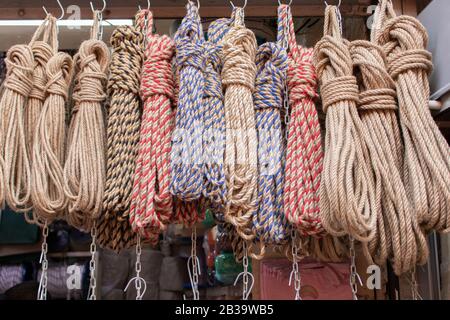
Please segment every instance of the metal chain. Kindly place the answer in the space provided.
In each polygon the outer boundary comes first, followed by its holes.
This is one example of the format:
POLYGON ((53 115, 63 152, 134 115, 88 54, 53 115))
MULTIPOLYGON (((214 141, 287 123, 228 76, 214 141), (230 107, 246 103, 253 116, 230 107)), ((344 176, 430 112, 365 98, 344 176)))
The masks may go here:
POLYGON ((200 270, 199 261, 196 253, 197 239, 197 234, 196 227, 193 227, 192 233, 191 236, 191 244, 192 242, 191 251, 191 255, 190 259, 192 266, 192 276, 191 283, 193 294, 193 299, 195 300, 199 300, 199 293, 198 286, 200 270))
POLYGON ((254 278, 253 273, 249 272, 249 268, 248 251, 247 244, 244 240, 243 247, 243 253, 244 251, 243 260, 243 270, 236 278, 234 284, 235 287, 236 285, 239 280, 241 276, 243 281, 242 295, 242 299, 244 300, 248 300, 248 298, 251 294, 254 283, 254 278))
POLYGON ((96 244, 97 228, 95 220, 94 223, 91 229, 91 239, 90 250, 91 258, 89 263, 90 277, 88 296, 88 300, 95 300, 97 299, 96 294, 96 261, 97 249, 96 244))
POLYGON ((102 11, 98 11, 97 14, 99 26, 97 36, 97 40, 102 40, 103 36, 103 13, 102 11))
POLYGON ((41 274, 39 286, 37 299, 40 300, 46 300, 47 298, 47 290, 48 276, 47 278, 48 262, 47 258, 48 248, 47 239, 49 232, 48 225, 47 221, 46 221, 43 227, 42 233, 43 237, 43 241, 41 247, 41 254, 40 258, 41 268, 41 274))
POLYGON ((136 255, 135 270, 136 276, 130 279, 125 288, 124 291, 125 292, 127 291, 131 283, 134 282, 136 291, 136 300, 142 300, 143 297, 147 289, 147 284, 144 278, 141 277, 140 274, 142 270, 141 256, 142 254, 141 238, 139 234, 137 236, 137 240, 135 250, 136 255))
POLYGON ((292 269, 289 280, 289 286, 293 285, 292 284, 292 279, 294 278, 295 300, 301 300, 300 292, 301 288, 301 276, 299 268, 299 263, 300 259, 298 255, 297 235, 297 231, 293 228, 292 227, 291 233, 291 237, 292 243, 291 247, 292 261, 292 269))
POLYGON ((411 278, 410 284, 411 286, 411 291, 412 299, 415 300, 423 300, 423 299, 419 292, 419 286, 417 282, 416 275, 416 270, 415 266, 411 272, 410 276, 411 278))
POLYGON ((357 279, 359 283, 362 287, 362 281, 357 271, 356 266, 356 261, 355 263, 356 256, 354 240, 354 238, 350 236, 349 238, 350 242, 350 250, 349 248, 350 254, 350 285, 352 292, 353 300, 358 300, 357 293, 358 288, 357 285, 357 279))

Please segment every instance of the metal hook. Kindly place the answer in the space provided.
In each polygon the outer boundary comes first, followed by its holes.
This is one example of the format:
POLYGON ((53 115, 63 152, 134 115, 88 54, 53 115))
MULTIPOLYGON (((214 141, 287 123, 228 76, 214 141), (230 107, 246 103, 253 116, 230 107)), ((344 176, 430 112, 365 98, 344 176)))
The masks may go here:
POLYGON ((143 297, 147 289, 147 285, 145 279, 139 276, 137 276, 132 278, 131 278, 125 288, 124 291, 125 292, 127 291, 129 287, 132 282, 135 282, 135 287, 136 285, 137 291, 136 300, 142 300, 143 297), (143 283, 143 289, 141 292, 142 285, 143 283))
POLYGON ((252 291, 254 284, 254 277, 252 273, 247 271, 242 271, 244 272, 239 273, 235 280, 234 285, 235 287, 242 276, 243 278, 245 274, 250 277, 251 283, 247 291, 243 297, 243 300, 248 300, 248 298, 252 291))
MULTIPOLYGON (((291 6, 291 5, 293 1, 294 0, 290 0, 288 4, 286 5, 290 6, 291 6)), ((284 4, 280 1, 282 0, 278 0, 278 3, 280 6, 284 4)))
MULTIPOLYGON (((150 0, 147 0, 147 9, 145 10, 150 10, 150 6, 151 6, 150 0)), ((142 9, 140 5, 138 5, 139 10, 141 11, 142 9)))
MULTIPOLYGON (((196 5, 197 11, 200 9, 200 1, 199 0, 195 1, 197 2, 197 7, 196 5)), ((188 0, 188 2, 193 2, 190 0, 188 0)))
MULTIPOLYGON (((247 0, 245 0, 244 4, 242 8, 242 9, 246 9, 245 8, 247 5, 247 0)), ((236 7, 232 1, 230 1, 230 3, 233 9, 237 8, 236 7)))
MULTIPOLYGON (((103 13, 106 8, 106 2, 107 1, 103 0, 103 8, 99 11, 103 13)), ((90 5, 92 12, 95 12, 95 10, 92 2, 90 2, 90 5)))
MULTIPOLYGON (((57 19, 58 21, 63 19, 64 15, 65 15, 65 11, 63 6, 60 1, 61 0, 57 0, 57 2, 61 10, 61 16, 57 19)), ((43 7, 42 5, 42 8, 46 14, 47 15, 49 15, 49 13, 44 5, 43 7)))
MULTIPOLYGON (((341 1, 343 0, 339 0, 337 7, 339 8, 341 5, 341 1)), ((328 5, 327 1, 324 1, 325 5, 328 6, 328 5)))

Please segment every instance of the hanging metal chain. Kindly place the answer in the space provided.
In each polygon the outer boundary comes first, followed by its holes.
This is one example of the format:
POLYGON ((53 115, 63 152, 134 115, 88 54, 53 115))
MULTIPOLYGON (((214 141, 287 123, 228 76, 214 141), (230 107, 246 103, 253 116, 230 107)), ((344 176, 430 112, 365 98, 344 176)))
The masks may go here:
POLYGON ((188 261, 188 268, 191 284, 193 295, 193 300, 199 300, 199 289, 198 291, 199 276, 201 273, 200 265, 199 260, 197 256, 196 250, 197 244, 197 233, 195 225, 192 230, 191 237, 191 244, 192 242, 191 251, 191 255, 188 261))
POLYGON ((297 231, 293 228, 292 227, 291 233, 291 237, 292 243, 291 247, 292 261, 292 270, 290 274, 289 281, 289 286, 293 285, 292 284, 292 280, 294 279, 295 299, 296 300, 301 300, 300 292, 301 288, 301 276, 299 268, 299 263, 300 259, 298 255, 297 235, 297 231))
POLYGON ((243 244, 243 253, 244 251, 243 260, 243 272, 240 273, 235 280, 234 285, 235 287, 241 276, 243 281, 242 296, 242 300, 248 300, 248 298, 251 294, 254 283, 254 277, 252 273, 248 271, 250 270, 249 269, 248 250, 246 241, 244 241, 243 244))
POLYGON ((47 258, 48 248, 47 239, 49 232, 48 225, 47 221, 46 221, 43 227, 42 233, 43 237, 43 239, 41 247, 41 254, 40 258, 41 268, 41 274, 39 286, 37 299, 40 300, 46 300, 47 298, 47 290, 48 276, 47 278, 48 262, 47 258))
POLYGON ((99 25, 98 27, 97 40, 102 40, 103 36, 103 28, 104 30, 103 23, 103 12, 101 11, 97 11, 97 16, 99 25))
POLYGON ((136 276, 129 280, 129 281, 124 290, 125 293, 128 290, 129 286, 132 282, 134 282, 136 291, 136 300, 142 300, 143 297, 147 289, 147 285, 145 279, 140 276, 142 269, 141 257, 142 253, 141 238, 139 234, 137 236, 137 241, 135 249, 136 256, 135 269, 136 276))
POLYGON ((359 283, 362 287, 362 281, 357 271, 356 266, 356 261, 355 263, 356 256, 354 240, 354 238, 350 236, 349 238, 350 244, 350 285, 352 292, 353 300, 358 300, 357 293, 358 288, 357 285, 357 279, 359 283))
POLYGON ((96 294, 96 261, 97 249, 96 244, 97 228, 95 220, 94 223, 91 229, 91 239, 90 250, 91 258, 89 263, 90 277, 88 296, 88 300, 95 300, 97 299, 96 294))

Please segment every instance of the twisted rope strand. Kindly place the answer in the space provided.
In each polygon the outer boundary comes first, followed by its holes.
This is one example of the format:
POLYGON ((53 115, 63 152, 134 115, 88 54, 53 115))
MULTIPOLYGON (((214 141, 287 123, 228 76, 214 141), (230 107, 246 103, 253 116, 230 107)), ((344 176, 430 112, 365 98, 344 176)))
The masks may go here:
POLYGON ((252 229, 252 218, 257 208, 257 181, 258 177, 257 158, 257 142, 255 118, 255 112, 253 106, 252 92, 254 88, 256 68, 255 64, 256 42, 254 33, 243 25, 243 8, 237 8, 234 24, 225 37, 223 47, 223 58, 222 83, 225 90, 226 144, 225 155, 225 167, 227 190, 227 199, 225 213, 225 219, 234 226, 240 237, 247 241, 253 240, 255 236, 252 229))
POLYGON ((362 135, 361 122, 357 113, 356 104, 358 100, 358 88, 356 80, 352 73, 353 66, 348 47, 348 43, 342 40, 337 20, 336 7, 327 5, 325 12, 325 23, 324 36, 317 44, 314 50, 314 60, 320 82, 324 114, 326 112, 326 129, 324 163, 321 184, 320 206, 322 222, 325 229, 334 236, 350 235, 362 242, 370 241, 374 237, 376 229, 376 221, 379 210, 379 203, 380 199, 378 181, 376 186, 370 168, 370 161, 368 151, 360 139, 362 135))
POLYGON ((255 90, 253 94, 253 99, 255 107, 256 125, 258 137, 258 162, 259 166, 258 187, 258 211, 253 217, 253 224, 256 237, 265 244, 283 244, 290 235, 287 231, 288 225, 283 210, 283 196, 284 178, 282 161, 285 148, 283 146, 283 135, 280 110, 283 104, 283 95, 285 87, 285 76, 287 69, 287 54, 284 48, 274 43, 265 43, 259 47, 256 56, 256 64, 257 70, 256 75, 255 90))
POLYGON ((167 36, 155 35, 152 30, 153 20, 150 12, 148 22, 147 46, 145 54, 145 59, 141 82, 141 97, 144 102, 144 106, 137 161, 136 165, 130 212, 130 222, 135 232, 139 232, 143 237, 155 241, 160 233, 164 231, 172 218, 173 205, 172 196, 169 189, 170 183, 170 166, 171 136, 174 126, 174 113, 172 109, 172 102, 174 98, 174 83, 171 62, 175 52, 175 42, 167 36))
MULTIPOLYGON (((102 104, 106 99, 105 87, 110 56, 108 48, 104 42, 94 39, 95 33, 91 31, 91 39, 84 41, 74 59, 76 74, 73 96, 75 102, 68 134, 68 147, 66 161, 64 168, 64 189, 69 201, 68 206, 68 222, 74 227, 85 230, 90 230, 93 222, 101 214, 103 199, 105 175, 105 138, 104 117, 102 109, 102 104)), ((94 12, 94 26, 97 22, 98 13, 94 12)))
POLYGON ((46 77, 48 81, 46 88, 47 96, 42 109, 36 128, 34 143, 32 151, 32 195, 33 205, 40 222, 50 222, 54 219, 61 216, 67 204, 67 199, 64 192, 63 165, 64 165, 66 128, 66 111, 65 107, 68 96, 69 87, 72 79, 72 58, 68 54, 60 52, 53 56, 48 62, 46 68, 46 77))
POLYGON ((314 101, 317 97, 317 78, 312 59, 314 50, 297 46, 291 10, 288 5, 281 5, 278 10, 279 21, 278 28, 278 43, 287 43, 289 68, 287 74, 287 81, 289 90, 290 120, 288 128, 287 150, 285 172, 286 180, 284 190, 285 213, 287 218, 291 223, 295 224, 303 235, 321 236, 324 232, 320 217, 320 180, 322 169, 323 155, 321 145, 320 127, 314 101))

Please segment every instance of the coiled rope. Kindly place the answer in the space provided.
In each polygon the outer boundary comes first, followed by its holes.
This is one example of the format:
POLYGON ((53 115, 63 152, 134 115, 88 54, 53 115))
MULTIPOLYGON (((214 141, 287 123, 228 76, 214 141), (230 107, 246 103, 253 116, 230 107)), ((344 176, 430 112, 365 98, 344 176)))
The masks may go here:
MULTIPOLYGON (((440 132, 428 109, 429 91, 428 75, 432 69, 431 54, 426 50, 428 38, 425 28, 417 19, 409 16, 396 16, 391 3, 383 0, 377 9, 376 26, 380 27, 372 35, 374 41, 382 46, 387 59, 387 70, 395 82, 398 99, 400 121, 405 148, 405 156, 403 165, 404 181, 410 199, 415 209, 418 222, 425 232, 450 230, 450 149, 445 139, 440 132)), ((426 256, 422 256, 421 262, 425 262, 426 256)))
POLYGON ((327 6, 325 11, 324 36, 317 44, 314 50, 314 59, 320 84, 322 98, 323 110, 326 115, 326 128, 324 161, 321 182, 320 206, 322 222, 325 229, 334 236, 340 236, 349 235, 362 242, 367 242, 375 236, 377 218, 379 207, 380 195, 375 193, 375 183, 370 168, 370 161, 368 152, 361 140, 363 134, 361 121, 356 108, 359 93, 356 79, 353 75, 353 66, 347 42, 342 39, 337 16, 337 8, 333 6, 327 6))
POLYGON ((142 69, 144 58, 144 36, 145 20, 150 13, 146 10, 139 10, 136 15, 134 25, 118 27, 111 36, 111 42, 113 49, 108 86, 108 92, 111 99, 108 109, 107 131, 108 141, 107 164, 107 176, 103 206, 104 212, 98 221, 98 244, 116 251, 135 245, 136 238, 129 220, 129 212, 131 207, 133 182, 138 154, 139 137, 141 122, 141 110, 140 89, 142 69))
POLYGON ((68 97, 68 93, 72 78, 72 58, 66 53, 59 52, 50 59, 46 67, 46 77, 48 82, 46 86, 47 97, 45 101, 38 121, 36 127, 34 142, 32 152, 32 195, 34 210, 40 223, 49 222, 58 217, 61 217, 67 205, 67 198, 64 191, 63 166, 65 157, 66 131, 66 104, 68 97))
POLYGON ((31 143, 27 142, 34 136, 35 122, 45 98, 45 65, 52 54, 56 39, 52 33, 55 28, 55 18, 48 14, 46 18, 37 29, 28 45, 16 45, 10 48, 7 55, 6 62, 8 71, 4 82, 3 94, 0 103, 0 119, 1 117, 0 138, 1 155, 4 161, 3 165, 4 197, 10 208, 19 212, 28 212, 31 208, 31 176, 30 157, 31 143), (38 40, 42 37, 42 41, 38 40))
POLYGON ((288 224, 284 214, 283 206, 284 170, 283 164, 285 148, 283 144, 283 133, 281 117, 281 109, 283 105, 284 92, 286 83, 285 75, 288 67, 286 50, 278 44, 272 43, 265 43, 258 48, 256 55, 256 73, 255 90, 253 94, 253 98, 255 109, 256 125, 258 140, 258 207, 257 212, 253 216, 253 227, 257 238, 265 244, 283 244, 289 236, 288 224))
POLYGON ((317 97, 317 77, 312 59, 313 50, 297 45, 291 10, 288 5, 281 5, 278 9, 278 42, 285 45, 288 52, 288 62, 287 81, 289 93, 289 103, 290 111, 288 129, 285 174, 284 200, 285 212, 287 219, 296 226, 302 235, 310 235, 319 236, 324 233, 320 217, 320 181, 323 163, 323 156, 321 142, 320 127, 314 101, 317 97))
POLYGON ((176 60, 179 73, 179 95, 176 116, 176 126, 173 136, 171 158, 172 169, 171 190, 174 195, 184 201, 194 201, 200 198, 204 190, 203 168, 204 164, 203 154, 204 110, 205 105, 202 103, 203 95, 205 62, 206 58, 202 27, 198 10, 193 2, 189 1, 186 6, 187 12, 174 38, 176 45, 176 60))
POLYGON ((94 16, 94 26, 91 31, 91 39, 84 41, 74 59, 76 74, 73 96, 75 103, 72 113, 68 136, 68 146, 66 162, 64 168, 64 187, 68 202, 68 222, 77 229, 87 230, 91 229, 93 221, 99 217, 102 209, 105 175, 105 132, 102 105, 106 98, 105 87, 110 56, 108 48, 104 42, 96 39, 99 13, 95 11, 94 16))
POLYGON ((171 137, 174 127, 175 115, 172 108, 172 104, 174 97, 174 82, 171 62, 175 52, 175 43, 171 38, 165 35, 161 36, 153 33, 153 18, 150 11, 147 18, 148 32, 146 36, 147 44, 141 82, 141 95, 144 105, 136 165, 130 212, 130 222, 135 232, 139 232, 141 236, 151 240, 156 240, 158 235, 165 230, 173 215, 173 203, 170 191, 170 165, 171 137))
POLYGON ((255 236, 252 227, 252 220, 257 208, 257 182, 258 178, 257 157, 257 142, 255 118, 252 95, 254 89, 256 69, 255 61, 256 49, 256 41, 254 33, 244 26, 244 13, 242 8, 236 8, 235 19, 231 28, 224 38, 223 47, 223 59, 222 82, 225 92, 226 145, 225 152, 225 167, 227 191, 225 214, 225 220, 233 225, 241 238, 247 241, 253 240, 255 236))

